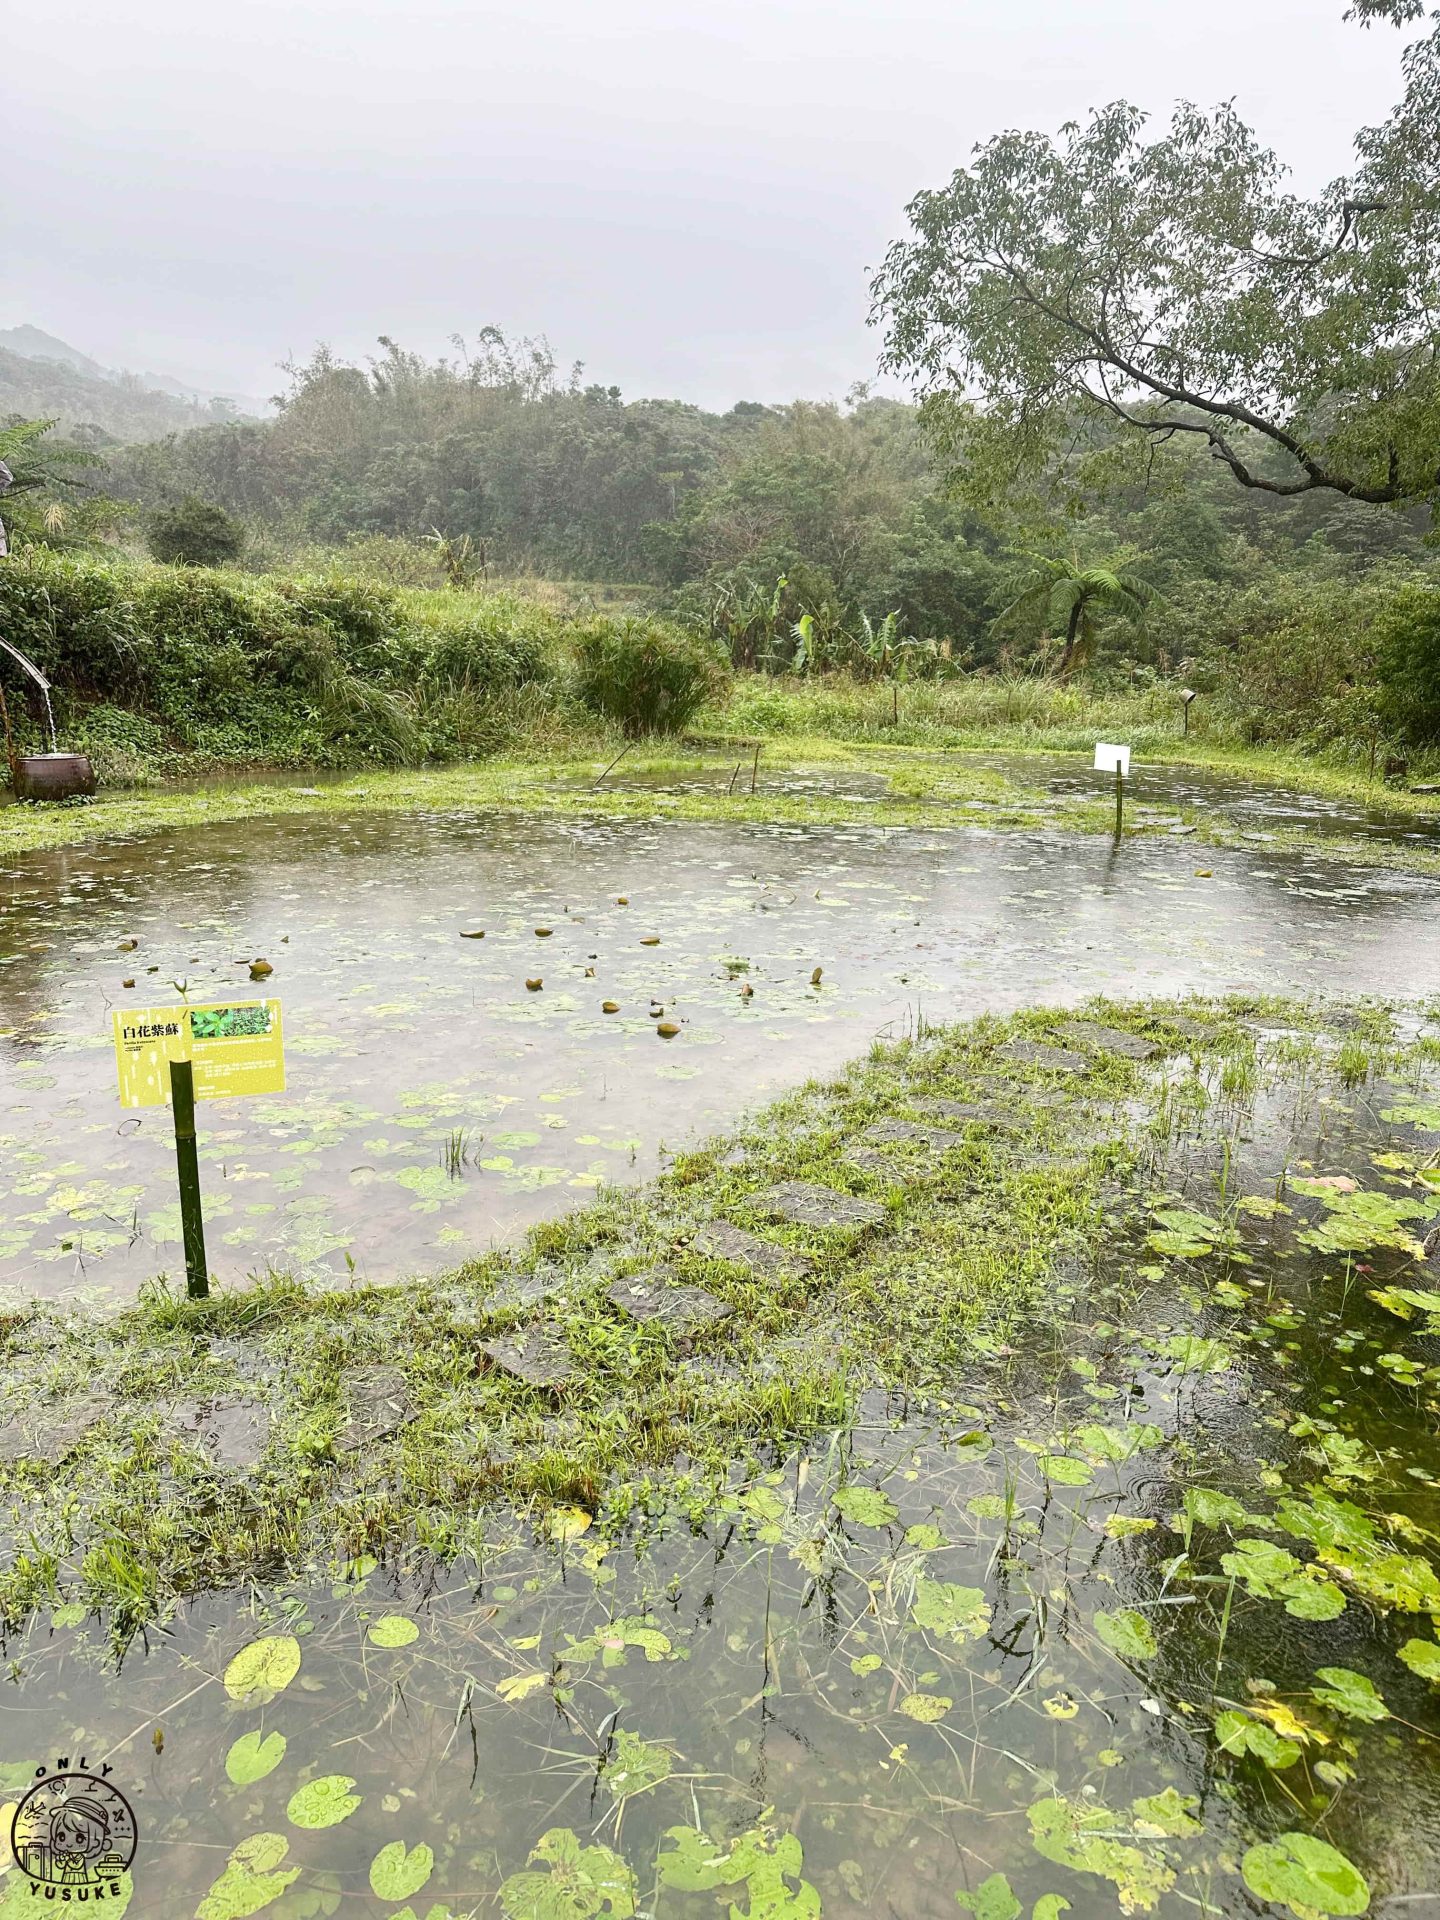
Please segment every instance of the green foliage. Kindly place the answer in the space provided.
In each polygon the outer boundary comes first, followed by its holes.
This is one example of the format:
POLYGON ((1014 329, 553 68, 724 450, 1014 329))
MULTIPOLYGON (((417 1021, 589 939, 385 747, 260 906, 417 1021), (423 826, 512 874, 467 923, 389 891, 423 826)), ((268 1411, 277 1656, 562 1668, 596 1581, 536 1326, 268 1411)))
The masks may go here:
MULTIPOLYGON (((0 628, 44 670, 57 688, 61 724, 83 744, 94 743, 102 777, 132 778, 164 761, 167 745, 201 761, 336 766, 368 762, 415 764, 431 754, 448 758, 493 752, 523 726, 564 724, 566 705, 560 676, 567 629, 552 612, 511 595, 424 594, 330 576, 262 579, 210 569, 146 567, 28 547, 0 569, 0 628)), ((0 656, 0 682, 23 725, 32 685, 17 666, 0 656)))
POLYGON ((1358 134, 1358 170, 1309 201, 1290 190, 1280 161, 1227 104, 1208 114, 1184 102, 1157 139, 1138 108, 1119 101, 1065 127, 1057 139, 1018 130, 995 136, 940 190, 921 192, 908 207, 912 236, 895 244, 874 284, 878 312, 889 322, 886 364, 923 382, 927 422, 974 503, 1052 493, 1078 507, 1087 488, 1166 461, 1193 435, 1244 487, 1295 494, 1324 489, 1369 502, 1439 501, 1440 390, 1429 234, 1440 203, 1433 108, 1440 81, 1440 30, 1406 51, 1404 96, 1384 125, 1358 134))
POLYGON ((155 559, 166 564, 213 567, 223 566, 239 557, 244 545, 244 528, 222 508, 192 494, 172 507, 159 509, 150 516, 147 531, 148 548, 155 559))
POLYGON ((680 731, 708 703, 718 698, 725 686, 725 668, 713 649, 705 642, 679 628, 656 621, 593 619, 577 622, 572 634, 578 663, 578 692, 583 703, 596 713, 619 724, 629 736, 680 731))
POLYGON ((13 477, 0 502, 0 511, 12 549, 29 544, 65 546, 75 528, 75 503, 90 487, 103 464, 92 449, 52 438, 54 419, 14 419, 0 430, 0 459, 13 477))
POLYGON ((1419 745, 1440 741, 1440 585, 1418 580, 1399 588, 1390 598, 1375 622, 1374 643, 1382 712, 1398 734, 1419 745))
POLYGON ((1046 633, 1064 636, 1055 671, 1061 679, 1092 657, 1105 616, 1141 626, 1156 589, 1132 569, 1117 563, 1107 566, 1082 564, 1078 558, 1058 559, 1037 553, 1023 554, 1028 577, 1018 594, 994 621, 997 628, 1029 618, 1042 621, 1046 633))

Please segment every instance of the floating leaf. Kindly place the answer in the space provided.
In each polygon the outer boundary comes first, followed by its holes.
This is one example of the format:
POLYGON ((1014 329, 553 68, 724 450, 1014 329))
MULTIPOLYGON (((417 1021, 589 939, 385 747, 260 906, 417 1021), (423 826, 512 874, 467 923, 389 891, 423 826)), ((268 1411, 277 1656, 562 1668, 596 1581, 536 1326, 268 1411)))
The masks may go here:
POLYGON ((1095 1614, 1093 1622, 1097 1635, 1108 1648, 1124 1659, 1143 1660, 1153 1657, 1159 1647, 1149 1620, 1134 1609, 1123 1609, 1112 1612, 1100 1611, 1095 1614))
POLYGON ((1324 1841, 1299 1833, 1284 1833, 1272 1841, 1251 1847, 1242 1858, 1242 1875, 1248 1888, 1261 1899, 1286 1905, 1302 1920, 1312 1920, 1312 1915, 1357 1916, 1367 1912, 1371 1893, 1364 1877, 1346 1857, 1324 1841))
POLYGON ((625 1799, 654 1788, 670 1776, 673 1757, 664 1747, 647 1742, 635 1734, 622 1730, 617 1735, 603 1772, 606 1784, 617 1799, 625 1799))
POLYGON ((287 1817, 293 1825, 306 1830, 324 1829, 338 1824, 354 1813, 361 1803, 361 1796, 352 1793, 355 1782, 352 1777, 335 1774, 317 1778, 298 1789, 291 1797, 287 1806, 287 1817))
POLYGON ((370 1887, 378 1899, 393 1902, 407 1900, 425 1886, 432 1875, 434 1864, 433 1850, 422 1842, 408 1851, 403 1841, 398 1839, 383 1846, 372 1861, 369 1871, 370 1887))
POLYGON ((907 1694, 899 1703, 898 1710, 913 1720, 925 1724, 932 1724, 941 1720, 954 1704, 951 1697, 918 1692, 907 1694))
POLYGON ((1089 1484, 1094 1479, 1093 1468, 1084 1461, 1063 1454, 1059 1455, 1042 1455, 1038 1463, 1047 1478, 1057 1484, 1080 1486, 1089 1484))
POLYGON ((276 1871, 288 1850, 288 1842, 282 1834, 261 1833, 247 1837, 232 1850, 225 1868, 196 1908, 197 1920, 244 1920, 267 1909, 299 1878, 300 1868, 276 1871))
POLYGON ((1116 1886, 1121 1907, 1125 1913, 1153 1910, 1163 1893, 1174 1884, 1174 1874, 1163 1859, 1111 1838, 1118 1823, 1114 1814, 1101 1807, 1079 1806, 1058 1797, 1032 1804, 1029 1811, 1033 1847, 1044 1859, 1108 1879, 1116 1886))
POLYGON ((1138 1797, 1131 1805, 1136 1831, 1150 1837, 1183 1837, 1201 1833, 1204 1823, 1194 1815, 1200 1804, 1195 1796, 1183 1796, 1172 1785, 1156 1795, 1138 1797))
POLYGON ((543 1672, 529 1672, 516 1675, 508 1676, 497 1683, 495 1692, 508 1704, 515 1704, 548 1685, 549 1675, 543 1672))
POLYGON ((418 1639, 420 1630, 418 1624, 409 1616, 393 1614, 383 1616, 370 1624, 367 1635, 370 1644, 385 1650, 396 1650, 412 1644, 418 1639))
MULTIPOLYGON (((820 1920, 821 1901, 814 1887, 800 1877, 803 1861, 801 1842, 792 1834, 778 1834, 762 1825, 721 1847, 693 1828, 671 1827, 665 1837, 673 1843, 673 1851, 661 1853, 657 1863, 662 1884, 684 1891, 706 1891, 722 1886, 747 1885, 751 1920, 820 1920), (799 1883, 793 1891, 786 1883, 792 1878, 799 1883)), ((731 1913, 739 1920, 740 1910, 732 1904, 731 1913)))
POLYGON ((924 1550, 939 1550, 947 1544, 946 1538, 937 1526, 931 1523, 917 1523, 906 1530, 904 1537, 906 1544, 924 1550))
POLYGON ((249 1785, 269 1775, 282 1762, 287 1746, 286 1736, 276 1730, 263 1736, 256 1730, 239 1737, 231 1746, 226 1756, 225 1767, 227 1777, 237 1786, 249 1785))
POLYGON ((1351 1718, 1369 1722, 1377 1722, 1390 1717, 1388 1709, 1370 1678, 1345 1668, 1327 1667, 1317 1671, 1317 1676, 1324 1684, 1314 1690, 1316 1698, 1334 1710, 1351 1718))
POLYGON ((234 1701, 269 1700, 294 1681, 301 1665, 301 1651, 298 1640, 289 1635, 263 1637, 250 1643, 233 1657, 226 1669, 223 1682, 227 1694, 234 1701))
POLYGON ((898 1518, 898 1509, 890 1496, 878 1489, 851 1486, 839 1490, 834 1497, 834 1504, 843 1517, 858 1524, 877 1528, 889 1525, 898 1518))
POLYGON ((1221 1712, 1215 1722, 1216 1734, 1221 1750, 1235 1756, 1252 1755, 1274 1770, 1282 1770, 1294 1764, 1301 1756, 1302 1746, 1280 1736, 1264 1721, 1234 1709, 1221 1712))
POLYGON ((880 1669, 884 1663, 881 1655, 872 1653, 855 1657, 851 1661, 851 1671, 858 1676, 863 1677, 880 1669))
POLYGON ((521 1871, 504 1880, 498 1892, 507 1920, 591 1920, 602 1913, 614 1920, 630 1920, 635 1912, 636 1887, 633 1874, 622 1858, 604 1845, 583 1846, 573 1831, 556 1828, 545 1833, 529 1856, 530 1865, 540 1862, 545 1870, 521 1871))
POLYGON ((1398 1656, 1403 1663, 1419 1676, 1440 1686, 1440 1644, 1412 1637, 1398 1651, 1398 1656))
POLYGON ((1110 1539, 1122 1539, 1137 1536, 1154 1530, 1158 1523, 1154 1518, 1129 1515, 1115 1514, 1108 1517, 1104 1524, 1104 1531, 1110 1539))
POLYGON ((975 1920, 1015 1920, 1021 1911, 1021 1904, 1014 1894, 1008 1879, 1003 1872, 993 1873, 972 1892, 957 1890, 954 1897, 958 1905, 975 1916, 975 1920))
POLYGON ((977 1638, 989 1630, 992 1609, 985 1603, 984 1589, 922 1578, 917 1581, 911 1617, 918 1626, 935 1631, 961 1642, 977 1638))

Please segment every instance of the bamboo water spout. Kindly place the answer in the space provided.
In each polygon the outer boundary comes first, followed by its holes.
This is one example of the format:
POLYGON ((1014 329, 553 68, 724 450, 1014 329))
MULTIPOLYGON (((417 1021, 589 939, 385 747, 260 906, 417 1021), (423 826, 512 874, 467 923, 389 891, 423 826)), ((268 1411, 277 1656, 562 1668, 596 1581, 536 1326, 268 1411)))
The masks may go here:
POLYGON ((12 656, 40 687, 45 705, 52 754, 59 752, 49 681, 33 661, 12 644, 0 637, 0 648, 12 656))
POLYGON ((33 800, 59 800, 95 794, 97 782, 90 759, 83 754, 62 752, 59 748, 49 681, 36 664, 10 642, 0 638, 0 649, 13 658, 40 688, 44 700, 51 751, 40 755, 18 756, 10 749, 8 715, 5 728, 12 789, 18 798, 33 800))

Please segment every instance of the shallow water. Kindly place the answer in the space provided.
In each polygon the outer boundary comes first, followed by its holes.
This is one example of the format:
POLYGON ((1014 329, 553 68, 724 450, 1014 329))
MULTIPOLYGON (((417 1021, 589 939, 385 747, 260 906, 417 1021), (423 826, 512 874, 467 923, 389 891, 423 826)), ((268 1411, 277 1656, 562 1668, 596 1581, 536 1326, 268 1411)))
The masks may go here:
MULTIPOLYGON (((1132 777, 1126 788, 1127 819, 1134 823, 1154 811, 1223 814, 1259 841, 1277 828, 1296 828, 1322 835, 1341 835, 1404 843, 1433 844, 1440 836, 1440 816, 1422 817, 1384 804, 1384 788, 1377 785, 1378 800, 1370 806, 1331 796, 1314 795, 1214 769, 1139 760, 1132 761, 1132 777)), ((964 761, 999 773, 1020 785, 1045 785, 1055 796, 1092 795, 1105 800, 1113 797, 1113 777, 1095 773, 1083 756, 1057 753, 980 753, 963 755, 964 761)))
POLYGON ((112 1008, 251 995, 247 960, 267 956, 285 1012, 289 1080, 285 1095, 202 1105, 202 1169, 211 1267, 229 1282, 272 1266, 381 1279, 452 1262, 588 1198, 598 1183, 646 1177, 678 1146, 731 1124, 742 1111, 916 1023, 1091 995, 1237 989, 1418 993, 1440 978, 1440 882, 1298 858, 1198 851, 1183 844, 921 830, 359 815, 232 823, 15 859, 0 872, 0 1286, 72 1299, 123 1297, 178 1258, 179 1221, 168 1114, 118 1107, 110 1023, 112 1008), (656 1037, 651 996, 682 1026, 672 1042, 656 1037))
MULTIPOLYGON (((1431 1159, 1440 1112, 1429 1094, 1420 1136, 1391 1090, 1346 1096, 1309 1070, 1304 1086, 1226 1111, 1139 1170, 1110 1248, 1056 1292, 1057 1310, 1020 1353, 976 1365, 931 1413, 871 1394, 851 1429, 735 1484, 732 1499, 693 1528, 671 1521, 604 1549, 587 1528, 556 1545, 500 1518, 484 1565, 394 1573, 366 1560, 282 1593, 207 1598, 110 1667, 102 1633, 61 1615, 11 1642, 0 1706, 0 1789, 18 1790, 52 1751, 104 1756, 137 1809, 136 1912, 188 1916, 241 1841, 271 1833, 295 1882, 264 1909, 276 1916, 394 1913, 368 1882, 371 1860, 396 1841, 434 1850, 417 1912, 505 1912, 517 1918, 633 1911, 586 1894, 582 1876, 612 1875, 642 1914, 811 1916, 937 1920, 997 1871, 1025 1904, 1058 1893, 1078 1920, 1124 1912, 1254 1914, 1238 1865, 1255 1841, 1299 1829, 1343 1850, 1397 1913, 1417 1913, 1440 1883, 1440 1765, 1433 1691, 1395 1657, 1402 1640, 1434 1631, 1423 1610, 1395 1614, 1348 1589, 1338 1618, 1300 1621, 1226 1579, 1220 1560, 1247 1531, 1305 1553, 1269 1511, 1309 1487, 1407 1525, 1403 1545, 1433 1567, 1440 1510, 1433 1364, 1440 1344, 1366 1300, 1353 1266, 1304 1241, 1326 1209, 1290 1190, 1287 1213, 1265 1214, 1284 1167, 1351 1173, 1382 1195, 1431 1159), (1163 1187, 1173 1204, 1228 1213, 1243 1254, 1156 1261, 1143 1239, 1163 1187), (1275 1704, 1307 1729, 1274 1767, 1218 1750, 1214 1719, 1275 1704), (272 1700, 244 1692, 228 1663, 257 1637, 294 1638, 300 1671, 272 1700), (559 1829, 582 1854, 565 1907, 526 1902, 526 1856, 559 1829), (1172 1519, 1189 1487, 1238 1496, 1259 1514, 1185 1537, 1172 1519), (1318 1668, 1370 1678, 1389 1718, 1358 1720, 1323 1704, 1318 1668), (705 1830, 704 1857, 731 1861, 721 1903, 675 1866, 705 1830), (337 1824, 309 1828, 296 1792, 339 1775, 337 1824), (238 1785, 235 1741, 264 1735, 271 1772, 238 1785), (1113 1623, 1132 1609, 1150 1637, 1116 1649, 1113 1623)), ((1406 1254, 1366 1249, 1367 1285, 1411 1271, 1406 1254)))

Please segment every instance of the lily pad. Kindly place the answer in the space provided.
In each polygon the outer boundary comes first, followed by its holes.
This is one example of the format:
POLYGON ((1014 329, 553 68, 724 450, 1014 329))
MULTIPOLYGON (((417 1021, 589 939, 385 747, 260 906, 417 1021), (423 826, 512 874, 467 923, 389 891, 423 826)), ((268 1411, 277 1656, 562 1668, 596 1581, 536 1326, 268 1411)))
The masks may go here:
POLYGON ((1367 1912, 1371 1894, 1364 1876, 1344 1855, 1324 1841, 1292 1831, 1250 1848, 1242 1859, 1242 1875, 1246 1885, 1258 1898, 1289 1907, 1299 1920, 1312 1920, 1312 1915, 1357 1916, 1367 1912))

